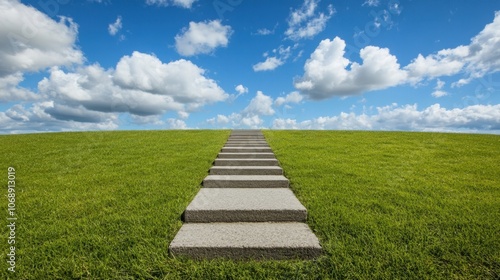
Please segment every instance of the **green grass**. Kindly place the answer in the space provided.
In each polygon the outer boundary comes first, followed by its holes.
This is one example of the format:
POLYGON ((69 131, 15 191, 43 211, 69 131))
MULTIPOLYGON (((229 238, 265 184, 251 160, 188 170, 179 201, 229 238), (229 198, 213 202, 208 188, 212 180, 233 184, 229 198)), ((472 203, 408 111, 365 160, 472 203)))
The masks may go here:
MULTIPOLYGON (((0 279, 196 279, 500 279, 500 136, 422 133, 280 131, 265 131, 266 136, 291 182, 293 190, 309 211, 308 223, 318 236, 326 253, 315 261, 250 261, 236 262, 228 260, 195 261, 170 256, 166 249, 181 225, 180 216, 199 189, 199 185, 227 137, 230 131, 143 131, 126 132, 67 133, 0 136, 0 165, 6 179, 8 165, 16 168, 18 227, 16 231, 17 262, 15 274, 7 273, 7 262, 1 261, 0 279)), ((8 228, 1 226, 0 251, 7 253, 8 228)), ((6 226, 6 186, 4 182, 1 208, 6 226)))

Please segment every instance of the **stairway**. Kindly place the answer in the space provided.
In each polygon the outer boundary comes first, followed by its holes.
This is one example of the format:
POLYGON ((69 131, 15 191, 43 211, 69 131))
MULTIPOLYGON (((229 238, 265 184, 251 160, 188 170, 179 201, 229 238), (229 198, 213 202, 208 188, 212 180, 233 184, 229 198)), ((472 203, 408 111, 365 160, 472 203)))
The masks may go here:
POLYGON ((321 247, 317 238, 305 223, 308 212, 289 188, 289 183, 272 151, 260 130, 234 130, 219 154, 203 183, 203 186, 183 214, 184 223, 169 247, 169 251, 175 256, 182 256, 197 258, 266 259, 292 259, 297 258, 308 259, 318 257, 321 253, 321 247))

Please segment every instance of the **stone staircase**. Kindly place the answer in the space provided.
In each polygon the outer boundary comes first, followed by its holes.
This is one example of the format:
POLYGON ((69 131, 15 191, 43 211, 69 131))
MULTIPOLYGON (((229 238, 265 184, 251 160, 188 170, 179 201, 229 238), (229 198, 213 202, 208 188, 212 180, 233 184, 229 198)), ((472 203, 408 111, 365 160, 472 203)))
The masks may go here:
POLYGON ((289 182, 260 130, 234 130, 230 136, 203 182, 203 186, 183 214, 184 223, 169 247, 169 251, 175 256, 183 256, 195 258, 268 259, 292 259, 297 258, 308 259, 318 257, 322 250, 317 238, 305 223, 308 212, 289 188, 289 182))

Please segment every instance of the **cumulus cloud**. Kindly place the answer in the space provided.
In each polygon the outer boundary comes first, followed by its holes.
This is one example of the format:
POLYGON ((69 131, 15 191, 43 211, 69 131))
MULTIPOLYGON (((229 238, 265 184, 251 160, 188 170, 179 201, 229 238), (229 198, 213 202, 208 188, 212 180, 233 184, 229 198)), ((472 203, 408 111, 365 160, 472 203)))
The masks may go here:
POLYGON ((433 79, 438 77, 455 75, 461 71, 465 64, 464 58, 468 55, 468 49, 462 46, 455 49, 448 49, 440 51, 436 54, 433 54, 425 57, 420 54, 408 65, 405 68, 408 72, 409 83, 415 84, 427 78, 433 79))
POLYGON ((466 57, 467 65, 465 69, 470 76, 457 82, 457 85, 461 85, 469 83, 473 79, 482 77, 488 73, 496 72, 500 71, 500 52, 498 51, 500 48, 500 11, 497 11, 493 22, 485 26, 485 28, 476 36, 471 40, 471 44, 468 47, 468 52, 469 56, 466 57))
POLYGON ((275 56, 268 56, 268 55, 267 51, 263 56, 267 57, 265 61, 257 63, 258 64, 253 65, 253 69, 255 72, 264 71, 271 71, 284 64, 286 60, 290 57, 291 53, 291 48, 289 45, 286 49, 284 46, 280 46, 272 51, 274 55, 275 56))
POLYGON ((332 40, 326 39, 322 41, 306 62, 304 67, 305 71, 305 75, 294 82, 295 87, 308 95, 313 99, 319 100, 328 98, 332 96, 340 96, 360 94, 366 91, 382 89, 397 85, 404 82, 407 76, 406 72, 402 71, 395 56, 391 55, 388 49, 371 46, 363 48, 360 52, 360 56, 363 61, 361 65, 355 62, 351 62, 344 56, 346 44, 341 38, 337 37, 332 40))
MULTIPOLYGON (((2 115, 3 120, 12 122, 17 129, 35 130, 45 124, 48 129, 58 130, 65 129, 73 130, 84 129, 112 129, 118 127, 118 113, 130 113, 133 120, 151 120, 167 112, 177 112, 180 118, 185 118, 189 116, 189 112, 208 104, 226 100, 229 95, 222 90, 215 82, 204 75, 204 70, 195 65, 191 61, 181 60, 165 63, 152 55, 135 52, 130 56, 124 56, 114 69, 103 69, 100 65, 96 64, 78 68, 70 72, 64 71, 58 67, 51 68, 49 77, 44 78, 38 85, 38 95, 44 96, 45 101, 36 103, 30 108, 17 105, 12 108, 2 115)), ((179 129, 187 127, 182 119, 168 122, 170 127, 179 129)), ((14 84, 18 81, 11 81, 10 84, 14 84)))
MULTIPOLYGON (((85 117, 85 122, 76 121, 63 117, 57 118, 47 112, 54 111, 61 112, 61 114, 70 115, 74 120, 78 116, 77 112, 63 112, 68 108, 55 108, 56 104, 52 101, 36 102, 29 107, 18 104, 12 107, 5 112, 0 112, 0 132, 5 133, 9 133, 47 131, 64 131, 87 130, 110 130, 118 128, 118 116, 115 114, 109 114, 99 116, 94 115, 95 120, 100 119, 102 122, 95 122, 89 117, 85 117)), ((58 116, 58 112, 53 114, 58 116)), ((76 111, 79 109, 75 108, 76 111)))
POLYGON ((215 118, 208 119, 207 122, 208 124, 213 125, 217 127, 221 127, 226 128, 226 127, 235 128, 252 128, 254 129, 261 128, 264 122, 262 118, 257 115, 248 115, 237 113, 233 113, 228 116, 223 115, 219 115, 215 118))
POLYGON ((328 21, 334 13, 333 5, 329 5, 327 13, 318 12, 318 4, 320 0, 305 0, 301 7, 295 10, 291 11, 288 20, 288 28, 285 32, 285 34, 289 39, 293 40, 297 40, 311 38, 318 34, 324 30, 328 21))
MULTIPOLYGON (((384 89, 403 84, 417 85, 423 81, 431 80, 446 76, 452 76, 461 73, 465 73, 465 77, 452 84, 452 87, 465 85, 474 79, 480 78, 489 73, 494 73, 500 71, 500 22, 500 12, 496 12, 493 23, 488 24, 480 33, 471 40, 471 44, 450 49, 441 50, 434 54, 426 56, 420 54, 406 66, 401 68, 395 56, 390 53, 389 49, 372 46, 368 46, 360 50, 360 56, 362 64, 350 61, 345 55, 346 46, 345 41, 337 37, 332 40, 326 39, 321 42, 304 65, 304 75, 294 80, 294 84, 296 88, 313 99, 320 100, 335 96, 344 96, 360 94, 365 92, 384 89)), ((445 92, 439 90, 434 93, 436 97, 443 96, 445 92)))
POLYGON ((170 118, 166 120, 168 124, 170 129, 186 129, 188 128, 186 123, 182 120, 170 118))
POLYGON ((278 129, 331 129, 354 130, 397 130, 420 131, 454 131, 477 132, 500 132, 500 105, 476 105, 463 108, 447 109, 442 107, 438 103, 419 111, 417 105, 410 105, 398 106, 396 103, 391 105, 377 108, 377 113, 372 115, 363 114, 347 113, 343 112, 336 116, 326 116, 300 122, 294 119, 275 119, 273 123, 273 128, 278 129))
POLYGON ((285 104, 289 104, 292 103, 296 104, 300 103, 303 99, 303 97, 299 92, 295 91, 290 93, 284 97, 279 97, 274 101, 275 106, 281 106, 285 104))
POLYGON ((217 84, 214 80, 204 77, 205 71, 190 61, 182 59, 168 63, 163 63, 156 57, 151 55, 138 52, 134 52, 131 56, 124 56, 117 65, 113 80, 122 87, 133 90, 139 90, 158 95, 171 97, 174 101, 185 104, 189 104, 188 108, 195 109, 203 105, 226 100, 228 96, 217 84))
POLYGON ((243 94, 248 93, 248 88, 243 86, 241 83, 240 85, 236 86, 235 89, 239 94, 239 95, 243 94))
POLYGON ((219 19, 207 22, 190 22, 188 29, 184 28, 181 32, 181 34, 176 35, 175 39, 177 52, 184 56, 191 56, 199 54, 208 54, 213 52, 217 47, 226 47, 228 44, 230 35, 232 34, 232 30, 230 26, 222 25, 219 19))
POLYGON ((449 94, 441 89, 445 86, 445 82, 444 82, 439 79, 438 78, 436 87, 433 89, 435 90, 432 94, 433 97, 439 98, 447 95, 449 94))
POLYGON ((165 6, 173 5, 176 6, 189 9, 191 8, 193 3, 197 1, 195 0, 146 0, 146 4, 150 5, 165 6))
POLYGON ((121 30, 122 26, 122 20, 121 16, 118 16, 115 22, 111 24, 109 24, 108 29, 109 34, 113 36, 115 35, 121 30))
POLYGON ((361 5, 364 6, 375 7, 379 6, 380 2, 379 0, 367 0, 361 5))
POLYGON ((211 118, 207 120, 208 124, 221 126, 226 127, 241 128, 239 127, 258 128, 263 126, 264 120, 261 118, 264 116, 270 116, 275 114, 273 107, 273 99, 269 96, 265 95, 262 91, 257 91, 257 92, 254 98, 252 98, 247 107, 239 113, 233 113, 227 116, 219 114, 216 118, 211 118))
POLYGON ((284 64, 284 61, 276 57, 267 57, 265 61, 257 63, 258 64, 253 65, 253 70, 257 72, 260 71, 268 71, 273 70, 280 66, 284 64))
POLYGON ((266 116, 273 115, 275 112, 272 107, 273 103, 273 99, 269 96, 265 95, 262 91, 257 91, 256 96, 251 100, 249 104, 242 112, 248 116, 255 116, 253 115, 266 116))
POLYGON ((410 82, 415 83, 427 78, 432 78, 455 75, 463 71, 466 73, 466 77, 459 80, 452 86, 461 86, 467 84, 474 79, 482 77, 488 73, 492 73, 500 71, 500 54, 497 49, 500 49, 500 12, 496 12, 493 22, 486 25, 484 29, 477 35, 471 39, 471 43, 465 46, 461 46, 451 49, 445 49, 425 57, 419 54, 417 58, 404 68, 409 72, 410 82))
POLYGON ((23 81, 23 75, 19 72, 14 74, 2 77, 0 75, 0 102, 25 101, 32 101, 38 100, 42 97, 36 94, 25 88, 19 87, 19 83, 23 81))
POLYGON ((225 100, 228 96, 214 81, 204 76, 204 70, 198 67, 189 61, 183 60, 174 61, 169 63, 164 63, 154 56, 137 52, 133 52, 132 56, 125 56, 118 62, 116 69, 106 70, 97 64, 80 68, 74 72, 67 73, 58 68, 51 69, 50 78, 44 78, 39 84, 39 91, 61 103, 73 106, 80 105, 89 110, 101 112, 125 112, 142 116, 161 114, 167 111, 173 111, 182 112, 191 111, 208 104, 225 100))
POLYGON ((27 6, 17 1, 0 1, 0 38, 4 38, 0 41, 0 77, 16 74, 18 72, 32 72, 44 69, 48 67, 59 65, 69 65, 82 63, 84 59, 82 52, 76 47, 75 43, 78 31, 78 26, 70 18, 60 17, 59 22, 55 21, 48 16, 30 6, 27 6))
POLYGON ((269 35, 274 33, 274 30, 270 30, 266 28, 262 28, 264 29, 258 29, 257 32, 258 35, 269 35))

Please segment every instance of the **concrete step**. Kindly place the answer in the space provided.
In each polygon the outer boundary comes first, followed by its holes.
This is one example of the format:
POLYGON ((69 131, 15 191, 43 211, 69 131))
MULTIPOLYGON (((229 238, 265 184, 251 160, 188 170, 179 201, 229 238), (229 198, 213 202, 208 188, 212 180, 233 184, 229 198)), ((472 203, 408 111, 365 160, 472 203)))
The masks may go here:
POLYGON ((213 166, 210 170, 209 174, 212 175, 283 175, 283 171, 281 167, 277 166, 213 166))
POLYGON ((224 147, 268 147, 270 146, 266 143, 260 144, 234 144, 228 143, 230 144, 225 144, 224 147))
POLYGON ((269 158, 274 159, 275 157, 274 153, 219 153, 218 156, 218 158, 245 158, 249 159, 254 158, 269 158))
POLYGON ((231 143, 238 144, 238 143, 245 144, 267 144, 267 141, 263 140, 227 140, 226 144, 227 143, 231 143))
POLYGON ((221 152, 228 153, 245 153, 256 152, 265 153, 272 152, 271 148, 269 147, 223 147, 221 150, 221 152))
POLYGON ((265 137, 263 136, 231 136, 227 139, 230 140, 265 140, 265 137))
POLYGON ((266 141, 266 139, 262 138, 231 138, 227 139, 227 141, 266 141))
POLYGON ((203 187, 206 188, 288 188, 289 184, 289 180, 282 175, 207 175, 203 181, 203 187))
POLYGON ((265 136, 261 133, 241 133, 239 134, 230 134, 229 138, 230 137, 263 137, 265 136))
POLYGON ((317 238, 305 223, 201 223, 186 223, 181 228, 174 239, 170 244, 169 249, 170 253, 176 256, 183 256, 200 259, 205 258, 258 259, 310 259, 318 257, 321 253, 322 249, 317 238))
POLYGON ((236 137, 262 137, 263 139, 264 135, 262 134, 233 134, 235 135, 230 135, 229 138, 236 137))
POLYGON ((202 188, 195 197, 186 209, 184 213, 184 222, 189 223, 232 222, 305 222, 307 217, 307 210, 298 200, 289 188, 266 189, 258 188, 202 188))
POLYGON ((274 159, 215 159, 214 164, 214 166, 279 166, 279 164, 278 160, 274 159))
POLYGON ((240 141, 236 142, 229 141, 224 144, 225 145, 264 145, 268 146, 270 145, 266 142, 238 142, 240 141))

